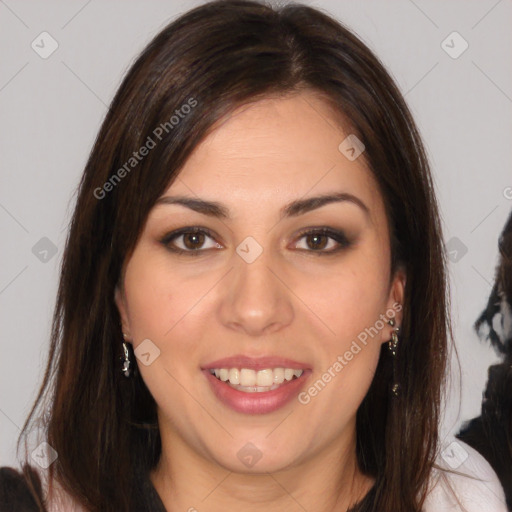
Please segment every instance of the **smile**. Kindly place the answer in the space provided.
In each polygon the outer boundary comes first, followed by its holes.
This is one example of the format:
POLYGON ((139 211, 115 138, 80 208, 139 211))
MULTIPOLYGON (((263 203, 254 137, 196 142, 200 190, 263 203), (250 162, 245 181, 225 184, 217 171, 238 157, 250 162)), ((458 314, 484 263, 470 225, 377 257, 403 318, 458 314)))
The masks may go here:
POLYGON ((220 368, 210 369, 209 372, 219 380, 227 384, 232 388, 247 393, 259 393, 271 391, 279 388, 283 383, 299 378, 305 371, 301 369, 283 368, 269 368, 256 371, 249 368, 220 368))

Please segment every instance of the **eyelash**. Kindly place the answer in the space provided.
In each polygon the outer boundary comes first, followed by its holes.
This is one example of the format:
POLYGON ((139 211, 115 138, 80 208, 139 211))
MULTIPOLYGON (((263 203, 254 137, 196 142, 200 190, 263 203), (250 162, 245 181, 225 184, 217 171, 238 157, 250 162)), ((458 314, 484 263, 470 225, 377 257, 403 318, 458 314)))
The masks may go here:
MULTIPOLYGON (((313 228, 305 230, 299 233, 298 238, 299 240, 307 236, 317 235, 322 235, 332 239, 340 245, 337 248, 328 250, 317 250, 299 249, 308 252, 315 253, 319 255, 330 255, 341 251, 348 248, 352 245, 343 232, 324 227, 320 228, 313 228)), ((213 239, 213 234, 209 229, 194 226, 179 229, 165 235, 160 241, 168 250, 174 253, 194 256, 198 256, 209 249, 186 250, 175 247, 171 247, 171 242, 183 235, 190 234, 204 234, 213 239)))

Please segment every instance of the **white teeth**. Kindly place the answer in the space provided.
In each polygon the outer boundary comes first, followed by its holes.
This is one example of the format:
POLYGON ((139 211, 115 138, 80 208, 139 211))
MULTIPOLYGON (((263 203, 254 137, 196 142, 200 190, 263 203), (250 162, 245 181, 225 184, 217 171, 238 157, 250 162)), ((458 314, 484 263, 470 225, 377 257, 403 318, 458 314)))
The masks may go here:
POLYGON ((241 369, 235 368, 222 368, 209 370, 213 374, 219 379, 238 389, 249 392, 266 391, 276 388, 285 381, 291 381, 294 377, 298 378, 302 375, 304 370, 300 369, 281 368, 267 369, 256 371, 252 369, 242 368, 241 369))
POLYGON ((256 382, 256 373, 254 370, 250 369, 241 369, 240 372, 240 380, 239 384, 243 386, 255 386, 256 382))
POLYGON ((240 373, 238 369, 234 368, 229 370, 229 382, 236 385, 240 384, 240 373))
POLYGON ((273 370, 271 369, 266 369, 264 370, 258 371, 256 375, 256 384, 261 387, 270 386, 273 384, 273 370))
POLYGON ((286 368, 284 371, 284 376, 285 380, 289 381, 292 380, 292 379, 294 375, 294 370, 292 369, 286 368))
POLYGON ((284 368, 277 368, 273 370, 273 379, 275 384, 282 384, 284 381, 284 368))

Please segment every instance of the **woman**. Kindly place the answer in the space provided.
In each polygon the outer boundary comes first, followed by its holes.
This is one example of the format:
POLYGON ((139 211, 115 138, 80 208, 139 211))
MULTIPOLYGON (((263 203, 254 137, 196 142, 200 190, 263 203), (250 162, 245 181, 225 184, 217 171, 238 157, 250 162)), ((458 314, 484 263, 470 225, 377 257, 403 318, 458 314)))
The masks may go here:
MULTIPOLYGON (((52 448, 31 458, 46 457, 47 508, 71 510, 75 504, 85 510, 249 510, 372 511, 453 510, 447 488, 472 489, 464 505, 478 511, 491 502, 499 512, 504 498, 495 474, 487 466, 466 478, 437 470, 439 446, 438 426, 450 328, 447 312, 445 263, 434 189, 421 140, 402 96, 378 60, 357 37, 323 12, 298 4, 276 9, 254 2, 233 0, 208 3, 187 13, 159 33, 130 69, 111 105, 84 172, 65 252, 46 377, 26 428, 48 398, 47 443, 52 448), (451 477, 445 490, 438 477, 451 477)), ((38 497, 37 481, 25 467, 26 479, 38 497)), ((17 478, 6 469, 4 480, 17 478)), ((475 452, 469 461, 483 462, 475 452)))

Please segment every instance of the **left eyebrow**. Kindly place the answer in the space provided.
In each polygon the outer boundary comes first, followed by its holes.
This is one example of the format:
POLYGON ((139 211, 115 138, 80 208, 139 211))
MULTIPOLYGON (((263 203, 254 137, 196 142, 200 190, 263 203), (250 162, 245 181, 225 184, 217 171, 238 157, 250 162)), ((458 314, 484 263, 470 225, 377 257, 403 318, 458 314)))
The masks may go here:
POLYGON ((288 217, 294 217, 316 209, 328 204, 338 202, 349 202, 359 206, 369 218, 370 213, 369 209, 363 201, 356 196, 343 192, 338 193, 316 196, 304 199, 300 199, 292 202, 281 209, 281 218, 288 217))
MULTIPOLYGON (((354 204, 361 208, 368 218, 371 215, 369 209, 363 201, 356 196, 343 192, 339 193, 322 195, 296 200, 282 207, 280 211, 280 218, 291 217, 295 217, 316 209, 328 204, 338 202, 349 202, 354 204)), ((181 205, 201 214, 222 219, 230 219, 229 209, 224 205, 214 201, 210 201, 184 196, 165 196, 158 199, 156 204, 166 204, 170 205, 175 204, 181 205)))

